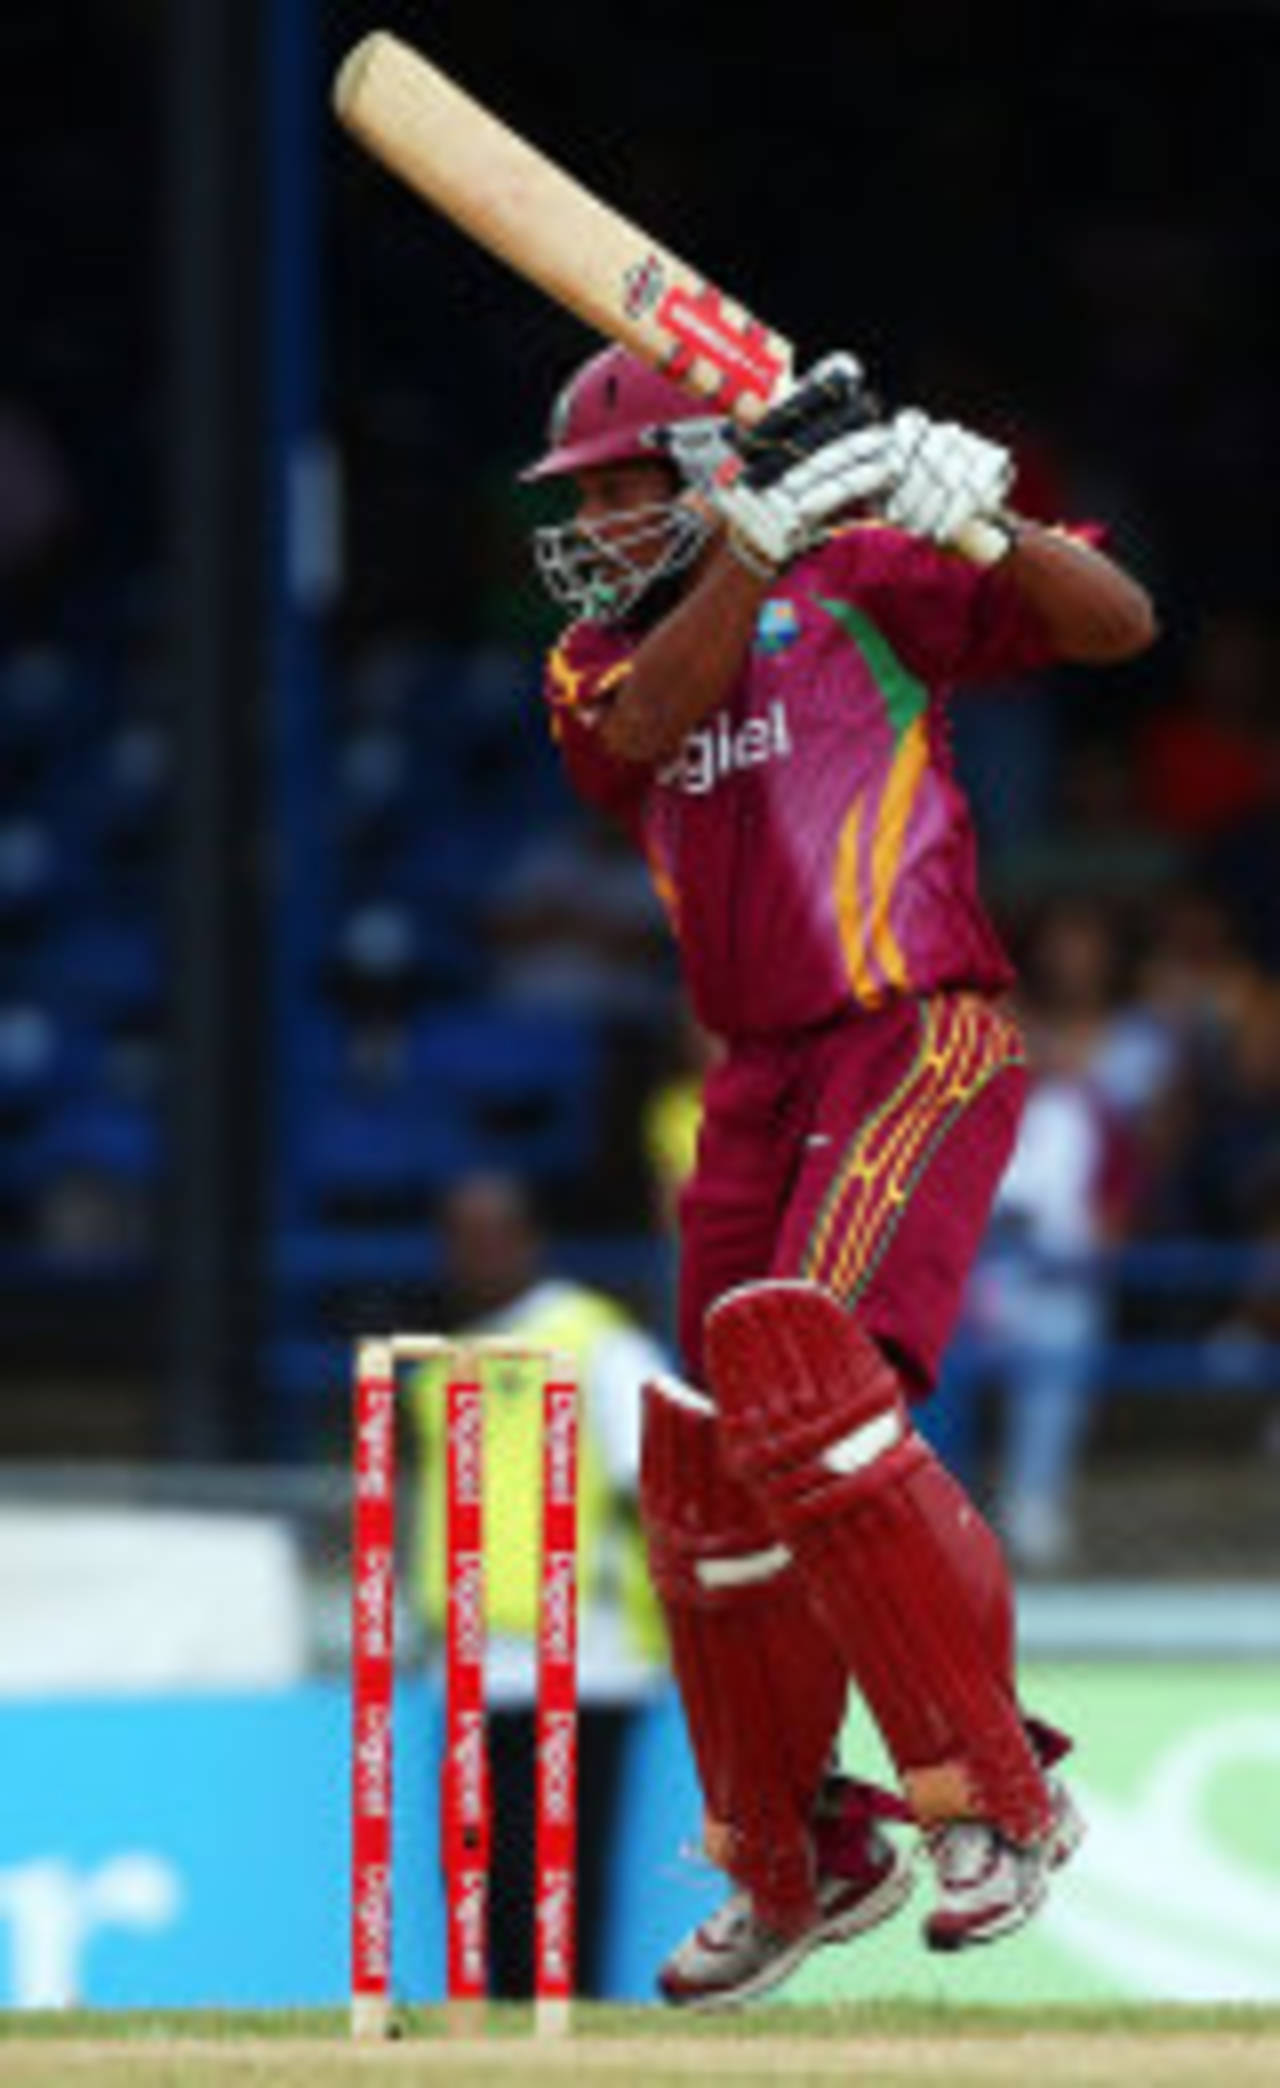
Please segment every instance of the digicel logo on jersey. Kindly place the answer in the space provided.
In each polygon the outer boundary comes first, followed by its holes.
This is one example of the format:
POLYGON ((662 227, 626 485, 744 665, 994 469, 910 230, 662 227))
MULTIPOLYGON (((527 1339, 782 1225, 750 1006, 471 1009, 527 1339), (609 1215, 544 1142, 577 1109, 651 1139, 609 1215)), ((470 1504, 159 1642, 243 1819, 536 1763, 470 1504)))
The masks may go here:
POLYGON ((695 795, 708 794, 721 779, 734 773, 788 757, 793 749, 784 703, 776 698, 762 716, 750 717, 735 727, 725 713, 717 714, 709 724, 687 735, 676 757, 657 772, 657 781, 695 795))

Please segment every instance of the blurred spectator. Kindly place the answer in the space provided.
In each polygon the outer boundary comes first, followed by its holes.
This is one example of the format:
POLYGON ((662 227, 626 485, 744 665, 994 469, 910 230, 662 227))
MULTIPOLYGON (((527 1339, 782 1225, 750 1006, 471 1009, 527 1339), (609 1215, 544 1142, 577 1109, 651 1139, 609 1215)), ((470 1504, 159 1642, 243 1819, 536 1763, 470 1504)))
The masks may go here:
POLYGON ((1069 1563, 1074 1549, 1073 1498, 1108 1327, 1111 1285, 1099 1257, 1122 1236, 1130 1177, 1125 1140, 1093 1085, 1069 1064, 1053 1066, 1051 1040, 1041 1038, 1041 1067, 1032 1084, 1014 1153, 997 1196, 989 1236, 976 1273, 969 1308, 969 1337, 1003 1397, 995 1515, 1016 1565, 1033 1571, 1056 1570, 1069 1563))
POLYGON ((1139 1216, 1144 1231, 1189 1235, 1225 1224, 1210 1118, 1229 1105, 1241 1029, 1253 1027, 1254 1010, 1267 998, 1268 978, 1252 955, 1231 908, 1213 891, 1186 883, 1168 894, 1154 914, 1147 945, 1136 967, 1134 1016, 1173 1047, 1169 1079, 1145 1098, 1140 1121, 1144 1170, 1139 1216))
POLYGON ((1033 1077, 1019 1136, 998 1196, 959 1338, 948 1362, 930 1431, 938 1448, 965 1478, 977 1461, 979 1401, 988 1389, 998 1393, 1002 1418, 997 1459, 996 1515, 1015 1563, 1028 1570, 1053 1571, 1069 1563, 1074 1546, 1072 1506, 1111 1310, 1111 1286, 1103 1255, 1122 1238, 1132 1218, 1148 1158, 1148 1131, 1178 1076, 1177 1038, 1158 1017, 1130 1003, 1123 991, 1126 951, 1111 916, 1099 901, 1075 894, 1048 903, 1038 914, 1022 955, 1023 1010, 1033 1077))
MULTIPOLYGON (((580 1732, 579 1990, 589 1996, 602 1990, 605 1913, 625 1745, 634 1711, 662 1671, 662 1634, 649 1586, 636 1509, 642 1385, 669 1367, 660 1345, 613 1298, 548 1272, 548 1247, 526 1188, 511 1176, 476 1173, 454 1183, 439 1214, 447 1296, 441 1324, 459 1336, 495 1337, 573 1356, 582 1388, 579 1478, 580 1732)), ((491 1632, 486 1668, 490 1749, 495 1795, 494 1910, 491 1941, 492 1991, 497 1998, 526 1998, 531 1994, 534 1860, 533 1715, 538 1578, 543 1376, 536 1364, 512 1357, 485 1364, 485 1450, 486 1606, 491 1632)), ((445 1624, 445 1427, 440 1366, 427 1364, 416 1373, 411 1409, 422 1461, 418 1589, 428 1631, 438 1645, 445 1624)))
POLYGON ((1133 962, 1130 946, 1139 931, 1100 897, 1074 893, 1049 900, 1030 920, 1021 954, 1022 997, 1033 1061, 1040 1068, 1084 1080, 1143 1145, 1147 1125, 1179 1077, 1184 1039, 1178 1013, 1152 992, 1135 996, 1131 982, 1133 962))
POLYGON ((1261 984, 1261 971, 1226 900, 1209 888, 1186 882, 1165 894, 1152 916, 1148 946, 1137 967, 1136 988, 1143 1009, 1180 1037, 1192 1051, 1208 1047, 1231 1034, 1252 1006, 1261 984))
POLYGON ((1195 1126, 1186 1163, 1197 1228, 1217 1237, 1237 1239, 1253 1236, 1274 1211, 1280 1186, 1280 983, 1259 974, 1203 1066, 1195 1126))

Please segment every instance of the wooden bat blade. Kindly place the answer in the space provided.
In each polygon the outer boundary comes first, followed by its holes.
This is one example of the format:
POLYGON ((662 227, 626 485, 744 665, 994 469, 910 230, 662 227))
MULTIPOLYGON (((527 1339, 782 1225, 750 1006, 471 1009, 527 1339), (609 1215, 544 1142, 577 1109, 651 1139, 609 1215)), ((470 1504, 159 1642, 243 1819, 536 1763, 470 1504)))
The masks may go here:
POLYGON ((415 50, 387 31, 373 31, 350 51, 335 76, 332 101, 340 122, 375 158, 481 245, 599 332, 620 342, 696 394, 745 421, 756 417, 791 382, 792 344, 769 329, 503 123, 415 50))
MULTIPOLYGON (((488 251, 588 324, 742 423, 753 421, 791 386, 793 346, 589 190, 458 86, 421 54, 388 31, 371 31, 349 52, 334 77, 333 102, 338 119, 371 155, 488 251)), ((955 546, 980 564, 991 562, 1007 548, 1004 533, 979 520, 963 529, 955 546)))

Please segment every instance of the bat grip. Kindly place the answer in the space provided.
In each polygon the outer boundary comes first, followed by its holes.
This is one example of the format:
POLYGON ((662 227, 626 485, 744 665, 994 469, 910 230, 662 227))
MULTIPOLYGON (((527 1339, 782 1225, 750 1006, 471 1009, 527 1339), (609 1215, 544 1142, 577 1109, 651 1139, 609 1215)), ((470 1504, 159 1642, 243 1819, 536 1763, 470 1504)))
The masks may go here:
POLYGON ((1007 554, 1011 543, 1010 533, 997 522, 976 518, 963 525, 951 541, 951 546, 974 564, 985 567, 996 563, 1007 554))

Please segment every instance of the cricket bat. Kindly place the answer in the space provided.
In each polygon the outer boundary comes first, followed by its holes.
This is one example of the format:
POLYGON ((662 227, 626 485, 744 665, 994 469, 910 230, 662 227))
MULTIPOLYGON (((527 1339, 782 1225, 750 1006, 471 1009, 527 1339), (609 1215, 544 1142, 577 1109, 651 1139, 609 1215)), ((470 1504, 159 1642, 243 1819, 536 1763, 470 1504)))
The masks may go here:
MULTIPOLYGON (((576 316, 740 423, 749 424, 785 395, 794 381, 794 346, 521 137, 412 47, 387 31, 375 30, 353 47, 334 76, 333 105, 341 123, 373 157, 483 247, 576 316)), ((1003 533, 980 522, 966 528, 956 548, 985 564, 1005 550, 1003 533)))

